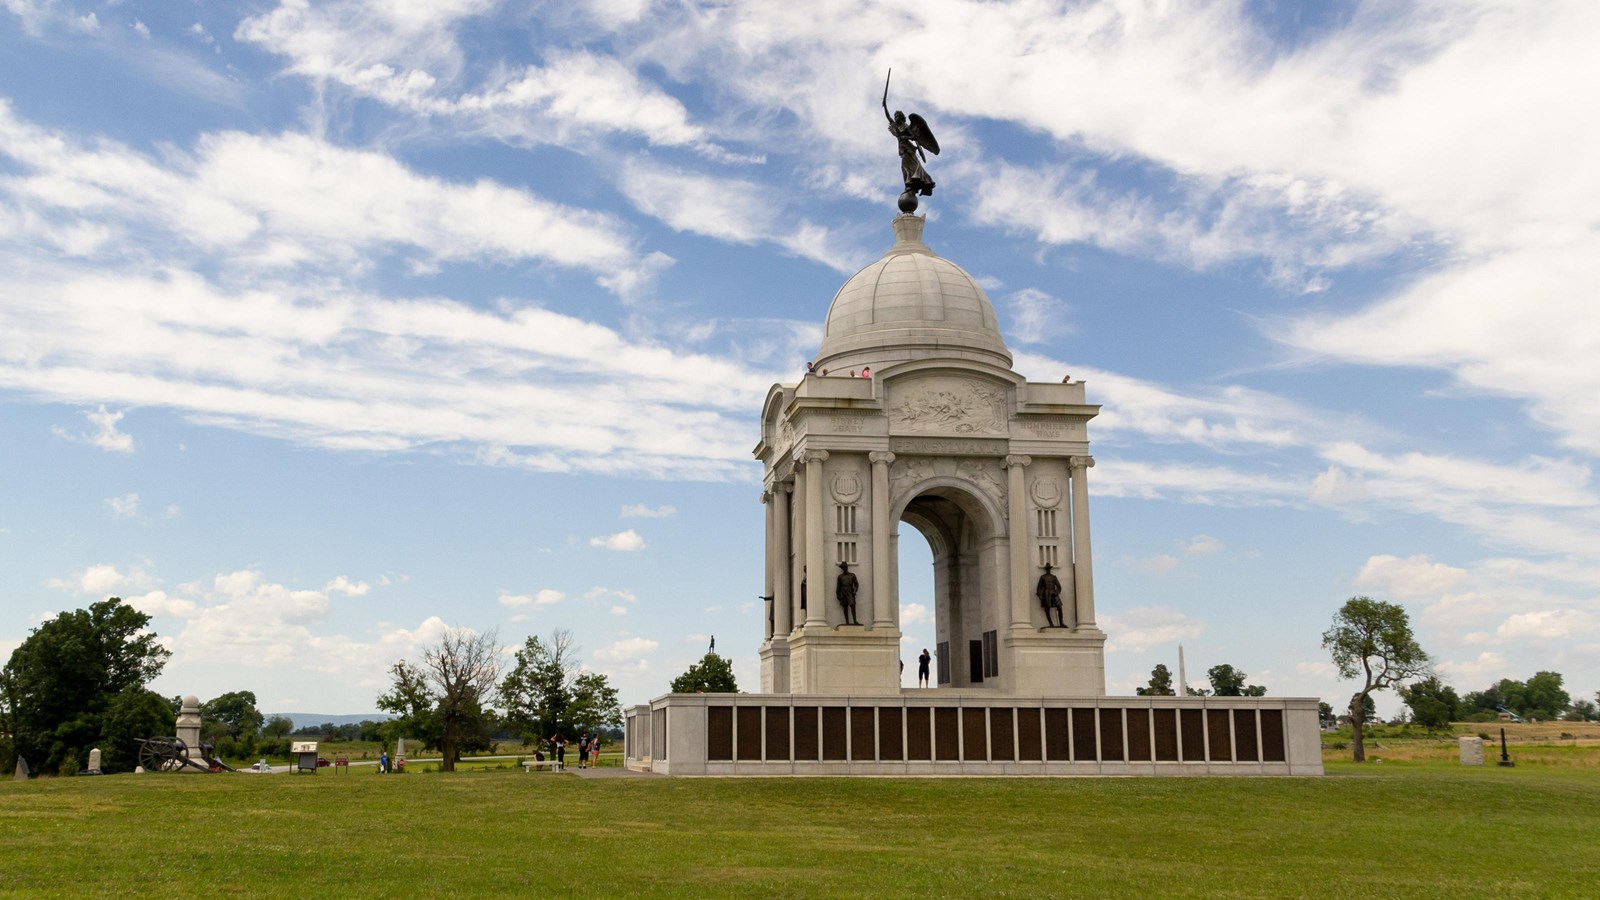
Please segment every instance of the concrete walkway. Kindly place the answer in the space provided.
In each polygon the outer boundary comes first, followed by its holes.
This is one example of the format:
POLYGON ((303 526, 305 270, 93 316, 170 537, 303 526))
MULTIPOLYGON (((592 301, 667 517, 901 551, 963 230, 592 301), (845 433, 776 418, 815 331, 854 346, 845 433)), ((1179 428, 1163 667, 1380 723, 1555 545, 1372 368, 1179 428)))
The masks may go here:
POLYGON ((624 766, 603 766, 605 767, 576 769, 570 766, 565 772, 575 774, 582 778, 591 779, 634 778, 644 778, 667 777, 651 772, 643 772, 630 769, 624 766))

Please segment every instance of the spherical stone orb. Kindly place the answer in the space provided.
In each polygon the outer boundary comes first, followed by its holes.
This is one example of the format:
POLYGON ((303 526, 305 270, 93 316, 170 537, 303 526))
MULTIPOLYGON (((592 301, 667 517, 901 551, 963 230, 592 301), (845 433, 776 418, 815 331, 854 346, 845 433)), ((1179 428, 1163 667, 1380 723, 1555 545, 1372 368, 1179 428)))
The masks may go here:
POLYGON ((193 695, 185 695, 182 699, 181 706, 182 710, 191 710, 198 711, 201 705, 197 696, 193 695))
POLYGON ((900 195, 898 199, 898 207, 901 212, 907 214, 914 213, 918 207, 919 203, 916 192, 908 190, 900 195))

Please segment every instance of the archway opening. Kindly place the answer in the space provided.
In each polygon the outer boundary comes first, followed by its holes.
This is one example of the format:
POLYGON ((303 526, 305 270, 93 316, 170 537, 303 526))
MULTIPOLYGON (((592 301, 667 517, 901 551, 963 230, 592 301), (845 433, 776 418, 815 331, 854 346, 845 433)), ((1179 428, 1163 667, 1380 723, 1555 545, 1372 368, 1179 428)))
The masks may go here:
POLYGON ((899 622, 902 633, 902 657, 907 662, 901 678, 902 687, 918 687, 918 658, 925 647, 932 653, 929 688, 981 687, 997 677, 996 615, 991 598, 996 597, 994 567, 997 560, 992 517, 972 495, 958 487, 936 485, 907 502, 898 521, 912 528, 899 528, 894 539, 899 622))

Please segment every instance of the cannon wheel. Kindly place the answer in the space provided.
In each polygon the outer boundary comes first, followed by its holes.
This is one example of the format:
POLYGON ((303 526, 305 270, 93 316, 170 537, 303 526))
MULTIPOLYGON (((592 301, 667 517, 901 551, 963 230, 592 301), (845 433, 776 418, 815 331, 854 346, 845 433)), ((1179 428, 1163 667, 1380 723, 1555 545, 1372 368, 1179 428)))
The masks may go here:
POLYGON ((152 738, 142 740, 138 756, 139 763, 147 772, 168 771, 175 771, 184 767, 187 756, 187 747, 181 739, 173 738, 152 738))

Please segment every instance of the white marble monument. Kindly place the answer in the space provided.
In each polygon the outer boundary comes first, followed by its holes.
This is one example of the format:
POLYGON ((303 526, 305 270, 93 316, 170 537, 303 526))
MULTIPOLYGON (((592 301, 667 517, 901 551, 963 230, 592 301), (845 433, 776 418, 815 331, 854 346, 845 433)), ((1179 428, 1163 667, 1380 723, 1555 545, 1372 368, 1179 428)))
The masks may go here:
POLYGON ((895 242, 882 257, 849 279, 832 300, 814 368, 795 383, 773 385, 765 399, 755 456, 764 463, 765 603, 759 694, 667 694, 626 711, 625 756, 630 767, 677 775, 960 775, 1321 774, 1316 698, 1105 696, 1104 634, 1097 625, 1090 531, 1088 422, 1098 413, 1081 381, 1030 382, 1013 371, 993 307, 976 280, 922 242, 924 219, 904 213, 893 220, 895 242), (934 609, 938 664, 929 688, 902 689, 902 606, 911 602, 934 609), (934 563, 933 597, 902 597, 897 574, 901 537, 929 541, 934 563))
POLYGON ((883 257, 851 278, 832 300, 814 370, 798 383, 773 385, 763 407, 762 436, 754 454, 764 463, 767 512, 766 596, 773 598, 761 654, 763 692, 852 693, 900 690, 901 604, 917 601, 936 610, 937 685, 1027 695, 1090 696, 1104 693, 1103 632, 1096 626, 1087 484, 1090 466, 1087 424, 1100 408, 1086 402, 1084 382, 1030 383, 1013 371, 993 307, 976 280, 922 242, 923 218, 905 214, 893 219, 896 242, 883 257), (899 595, 898 554, 902 523, 910 525, 934 549, 935 596, 907 598, 899 595), (841 561, 858 577, 857 626, 848 624, 835 590, 841 561), (1059 587, 1060 616, 1051 620, 1039 597, 1039 584, 1048 564, 1059 587))

